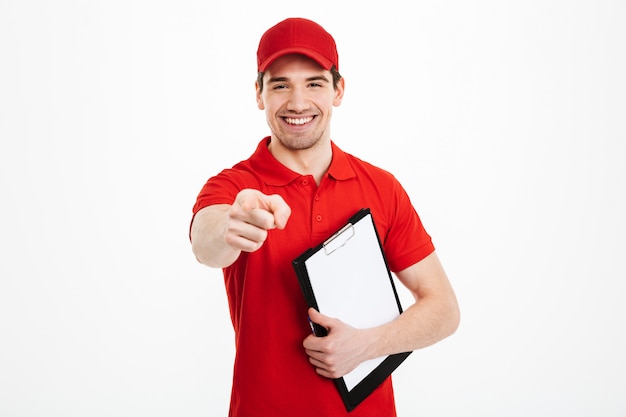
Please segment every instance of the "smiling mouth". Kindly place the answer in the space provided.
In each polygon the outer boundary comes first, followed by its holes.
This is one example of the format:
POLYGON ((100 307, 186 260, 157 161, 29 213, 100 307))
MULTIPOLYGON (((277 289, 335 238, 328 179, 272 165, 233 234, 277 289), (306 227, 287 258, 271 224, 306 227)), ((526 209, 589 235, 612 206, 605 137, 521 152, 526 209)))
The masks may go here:
POLYGON ((286 117, 282 119, 284 119, 286 123, 293 125, 303 125, 308 123, 312 121, 313 117, 311 115, 310 117, 298 118, 294 118, 286 117))

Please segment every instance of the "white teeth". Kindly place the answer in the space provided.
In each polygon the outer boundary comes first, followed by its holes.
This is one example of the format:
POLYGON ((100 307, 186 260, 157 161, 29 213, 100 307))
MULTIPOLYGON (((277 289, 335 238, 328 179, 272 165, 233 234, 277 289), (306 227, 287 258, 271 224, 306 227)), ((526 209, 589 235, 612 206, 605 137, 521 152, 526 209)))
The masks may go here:
POLYGON ((313 120, 313 117, 307 117, 305 118, 286 118, 284 119, 287 123, 297 125, 302 125, 307 123, 313 120))

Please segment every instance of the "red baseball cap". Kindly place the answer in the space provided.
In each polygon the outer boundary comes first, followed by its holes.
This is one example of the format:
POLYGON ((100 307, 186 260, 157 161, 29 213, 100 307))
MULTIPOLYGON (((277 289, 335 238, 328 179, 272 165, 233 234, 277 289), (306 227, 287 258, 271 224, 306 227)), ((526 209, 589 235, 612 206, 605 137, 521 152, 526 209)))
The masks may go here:
POLYGON ((338 71, 338 55, 334 39, 322 26, 310 20, 302 18, 289 18, 280 22, 266 31, 261 38, 257 52, 258 72, 264 72, 270 64, 278 58, 288 54, 301 54, 313 59, 321 65, 324 69, 329 70, 334 66, 338 71))

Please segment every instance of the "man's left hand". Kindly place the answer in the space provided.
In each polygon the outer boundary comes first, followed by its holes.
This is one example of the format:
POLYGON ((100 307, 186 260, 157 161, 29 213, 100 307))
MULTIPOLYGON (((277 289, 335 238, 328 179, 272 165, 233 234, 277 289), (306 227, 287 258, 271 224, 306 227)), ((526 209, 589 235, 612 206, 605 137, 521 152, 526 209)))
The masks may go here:
POLYGON ((362 330, 354 328, 337 319, 326 316, 311 307, 308 312, 311 321, 325 328, 328 332, 327 336, 321 337, 310 335, 304 340, 303 345, 311 363, 315 367, 318 374, 328 378, 340 378, 354 369, 362 362, 368 359, 367 355, 368 341, 366 335, 367 330, 362 330))

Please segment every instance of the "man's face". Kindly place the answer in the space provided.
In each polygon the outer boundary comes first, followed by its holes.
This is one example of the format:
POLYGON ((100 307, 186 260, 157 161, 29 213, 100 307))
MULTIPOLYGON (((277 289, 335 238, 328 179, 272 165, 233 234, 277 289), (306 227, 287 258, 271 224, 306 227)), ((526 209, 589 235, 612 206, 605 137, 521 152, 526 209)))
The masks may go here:
POLYGON ((332 112, 332 107, 340 105, 343 94, 343 79, 334 89, 331 72, 322 68, 317 62, 301 55, 287 55, 276 60, 267 69, 264 75, 262 92, 257 89, 257 102, 260 109, 265 110, 268 124, 272 132, 272 138, 277 140, 286 148, 290 150, 298 150, 309 149, 321 141, 330 140, 330 123, 332 112))

